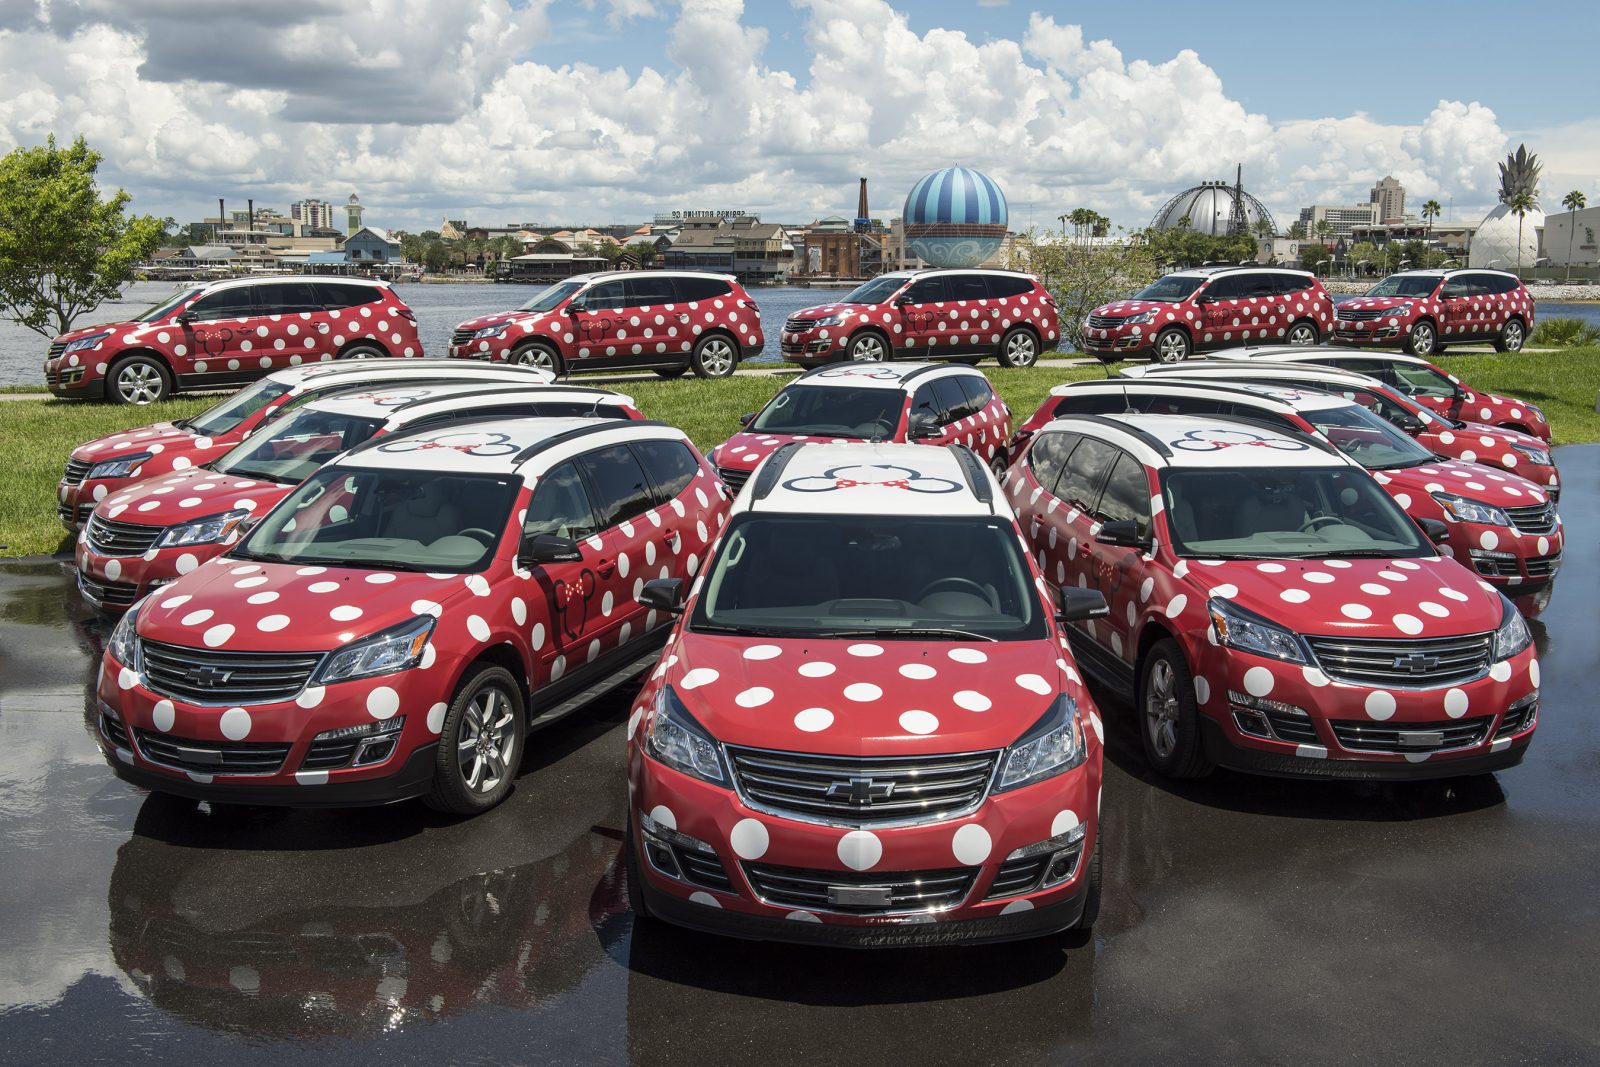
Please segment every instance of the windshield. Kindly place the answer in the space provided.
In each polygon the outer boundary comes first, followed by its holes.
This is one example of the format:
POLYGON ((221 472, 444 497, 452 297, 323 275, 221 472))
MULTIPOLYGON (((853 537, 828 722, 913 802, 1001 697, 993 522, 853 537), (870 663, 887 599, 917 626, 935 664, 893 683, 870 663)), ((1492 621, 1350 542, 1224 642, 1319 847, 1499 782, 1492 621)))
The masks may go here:
POLYGON ((290 385, 263 379, 242 389, 183 423, 184 428, 200 436, 218 436, 233 430, 245 420, 290 391, 290 385))
POLYGON ((1364 295, 1371 297, 1407 297, 1420 298, 1430 296, 1439 285, 1440 280, 1439 276, 1413 275, 1394 275, 1384 279, 1368 290, 1364 295))
POLYGON ((332 458, 371 437, 383 423, 381 419, 346 415, 305 407, 275 423, 269 432, 255 434, 210 465, 214 471, 242 478, 257 478, 285 484, 298 484, 332 458))
POLYGON ((583 288, 584 282, 567 281, 553 285, 537 294, 528 302, 518 309, 529 312, 548 312, 553 310, 571 296, 583 288))
POLYGON ((375 470, 329 467, 319 471, 289 494, 234 551, 234 557, 277 562, 393 570, 462 573, 481 571, 489 562, 502 535, 521 483, 518 477, 383 469, 375 470))
POLYGON ((838 303, 853 304, 879 304, 887 302, 910 278, 905 275, 884 275, 873 279, 857 288, 842 298, 838 303))
POLYGON ((858 389, 810 385, 792 385, 779 393, 747 427, 751 431, 853 438, 888 438, 894 435, 900 424, 905 397, 899 389, 862 388, 858 389))
POLYGON ((1434 555, 1433 550, 1409 518, 1371 476, 1356 468, 1344 466, 1333 468, 1168 469, 1163 480, 1163 492, 1176 548, 1183 555, 1226 559, 1372 557, 1385 558, 1434 555))
POLYGON ((1392 368, 1394 376, 1400 388, 1410 396, 1425 396, 1454 399, 1457 394, 1457 387, 1447 376, 1430 367, 1406 363, 1395 363, 1392 368))
POLYGON ((1360 406, 1353 404, 1343 407, 1301 412, 1335 447, 1368 470, 1379 470, 1413 466, 1436 460, 1436 456, 1392 424, 1360 406))
POLYGON ((132 321, 145 322, 153 322, 169 314, 175 307, 200 293, 200 289, 184 289, 175 293, 163 301, 154 305, 134 318, 132 321))
POLYGON ((701 632, 736 632, 777 636, 857 636, 1005 640, 1039 639, 1047 636, 1040 601, 1011 523, 991 518, 807 515, 747 513, 731 524, 707 577, 691 626, 701 632))
POLYGON ((1131 299, 1162 302, 1176 302, 1187 298, 1203 285, 1206 279, 1192 276, 1168 276, 1160 279, 1134 295, 1131 299))
POLYGON ((1320 384, 1312 383, 1311 387, 1318 388, 1353 402, 1394 425, 1403 427, 1408 424, 1420 422, 1424 427, 1437 430, 1443 427, 1444 421, 1414 403, 1404 403, 1389 393, 1357 388, 1342 387, 1335 383, 1320 384))

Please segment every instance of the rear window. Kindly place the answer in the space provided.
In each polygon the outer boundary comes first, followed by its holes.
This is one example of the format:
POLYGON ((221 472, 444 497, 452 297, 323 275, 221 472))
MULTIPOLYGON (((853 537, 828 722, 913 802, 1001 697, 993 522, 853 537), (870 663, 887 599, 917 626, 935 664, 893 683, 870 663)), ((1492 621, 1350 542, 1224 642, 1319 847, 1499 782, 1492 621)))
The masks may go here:
POLYGON ((314 286, 318 298, 322 306, 330 310, 335 310, 381 302, 385 291, 375 286, 337 283, 331 282, 317 282, 314 286))
POLYGON ((1023 277, 1004 275, 988 275, 986 279, 989 297, 998 299, 1023 295, 1031 293, 1034 287, 1031 279, 1023 277))
POLYGON ((982 300, 989 298, 989 289, 985 276, 973 274, 955 274, 946 277, 948 299, 957 301, 982 300))
POLYGON ((704 300, 727 295, 731 292, 729 283, 722 279, 699 277, 677 277, 672 280, 679 299, 686 302, 704 300))
POLYGON ((698 461, 687 445, 681 441, 659 440, 631 442, 630 446, 654 486, 653 500, 656 505, 668 503, 684 491, 700 469, 698 461))

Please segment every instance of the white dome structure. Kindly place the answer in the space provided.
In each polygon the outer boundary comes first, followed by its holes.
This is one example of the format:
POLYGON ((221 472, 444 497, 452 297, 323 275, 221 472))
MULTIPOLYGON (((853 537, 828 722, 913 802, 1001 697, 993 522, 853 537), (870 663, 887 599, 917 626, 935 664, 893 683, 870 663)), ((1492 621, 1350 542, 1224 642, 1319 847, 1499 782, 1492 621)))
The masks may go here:
POLYGON ((1171 230, 1186 228, 1197 233, 1212 236, 1227 236, 1231 234, 1253 234, 1258 221, 1264 220, 1276 231, 1276 224, 1266 206, 1242 187, 1242 166, 1234 184, 1221 181, 1204 182, 1181 192, 1167 201, 1152 219, 1150 227, 1157 230, 1171 230))
POLYGON ((1519 263, 1519 221, 1521 229, 1520 246, 1520 265, 1525 268, 1533 268, 1538 257, 1539 237, 1545 223, 1545 213, 1536 206, 1519 220, 1507 204, 1500 203, 1490 212, 1479 225, 1471 240, 1468 266, 1476 268, 1491 268, 1505 270, 1516 270, 1519 263))

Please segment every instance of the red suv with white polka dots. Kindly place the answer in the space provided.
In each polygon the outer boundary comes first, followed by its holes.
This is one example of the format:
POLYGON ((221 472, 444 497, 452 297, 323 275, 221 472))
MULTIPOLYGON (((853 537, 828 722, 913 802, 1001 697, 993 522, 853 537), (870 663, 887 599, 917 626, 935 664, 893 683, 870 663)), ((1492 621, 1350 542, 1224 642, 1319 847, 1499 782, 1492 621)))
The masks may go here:
POLYGON ((1143 748, 1152 768, 1172 777, 1200 776, 1216 765, 1269 774, 1404 779, 1480 774, 1520 763, 1533 732, 1538 711, 1539 669, 1528 626, 1507 599, 1435 547, 1373 478, 1315 438, 1270 429, 1253 420, 1144 414, 1067 416, 1042 429, 1005 483, 1043 571, 1061 587, 1099 589, 1110 605, 1110 615, 1075 626, 1071 642, 1082 666, 1133 698, 1143 748))
POLYGON ((628 719, 630 816, 626 849, 631 903, 637 915, 750 938, 866 946, 1012 939, 1092 926, 1098 907, 1102 722, 1068 652, 1060 621, 1105 611, 1097 593, 1051 597, 992 475, 971 451, 885 443, 784 445, 758 468, 692 589, 677 581, 649 583, 643 597, 682 616, 628 719))
POLYGON ((1415 270, 1390 275, 1362 295, 1338 304, 1332 338, 1342 345, 1399 346, 1412 355, 1427 357, 1442 353, 1447 345, 1489 341, 1498 352, 1519 352, 1534 326, 1534 299, 1514 273, 1472 268, 1468 270, 1415 270))
POLYGON ((580 707, 585 692, 624 679, 660 646, 666 616, 638 600, 646 579, 693 578, 729 507, 721 481, 680 431, 652 422, 550 418, 462 423, 376 437, 323 467, 289 494, 234 547, 152 594, 124 615, 107 644, 97 689, 100 744, 117 775, 148 790, 226 802, 302 806, 382 803, 419 795, 441 810, 469 814, 496 805, 513 786, 529 732, 580 707))

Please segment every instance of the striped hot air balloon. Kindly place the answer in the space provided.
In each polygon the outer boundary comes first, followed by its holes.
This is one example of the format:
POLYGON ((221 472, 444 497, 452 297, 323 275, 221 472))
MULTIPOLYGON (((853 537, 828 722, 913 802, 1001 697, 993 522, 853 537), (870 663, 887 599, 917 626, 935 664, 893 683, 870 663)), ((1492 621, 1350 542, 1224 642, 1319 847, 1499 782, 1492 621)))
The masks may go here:
POLYGON ((914 184, 904 204, 903 219, 908 249, 933 267, 974 268, 998 251, 1007 230, 1008 213, 1005 196, 993 179, 978 171, 958 166, 929 173, 914 184))

